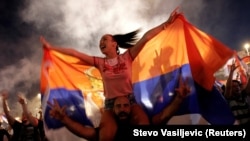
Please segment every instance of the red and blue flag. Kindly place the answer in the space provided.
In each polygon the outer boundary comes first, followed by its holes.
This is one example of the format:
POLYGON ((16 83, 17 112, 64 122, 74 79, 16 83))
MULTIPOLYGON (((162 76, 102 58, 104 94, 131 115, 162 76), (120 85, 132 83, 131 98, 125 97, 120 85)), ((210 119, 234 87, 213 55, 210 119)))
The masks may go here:
POLYGON ((102 80, 98 70, 94 67, 90 67, 80 60, 74 57, 68 56, 52 50, 44 49, 44 54, 42 62, 41 76, 40 87, 42 95, 42 105, 44 116, 44 123, 46 131, 49 137, 49 131, 54 131, 65 126, 59 121, 49 116, 49 111, 51 108, 47 103, 48 101, 52 103, 55 98, 61 106, 67 106, 66 110, 67 114, 74 120, 86 126, 95 127, 99 126, 99 122, 101 114, 101 110, 103 106, 103 89, 102 80))
POLYGON ((214 73, 222 67, 233 55, 233 51, 210 35, 207 34, 197 28, 188 22, 182 14, 178 14, 177 18, 168 27, 147 43, 143 49, 134 61, 133 64, 133 79, 134 91, 137 102, 141 104, 150 116, 152 116, 156 114, 169 104, 173 97, 175 89, 178 87, 178 81, 180 77, 184 80, 188 80, 188 84, 191 88, 191 94, 187 96, 177 113, 177 115, 195 114, 199 114, 210 124, 233 124, 235 120, 229 107, 222 94, 214 87, 215 81, 214 73))

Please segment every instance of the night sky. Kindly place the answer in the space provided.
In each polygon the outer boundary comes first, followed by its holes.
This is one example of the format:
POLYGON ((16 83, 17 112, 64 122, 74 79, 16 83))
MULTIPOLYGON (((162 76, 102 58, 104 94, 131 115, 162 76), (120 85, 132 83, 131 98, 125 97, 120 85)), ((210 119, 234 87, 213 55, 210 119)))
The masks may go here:
POLYGON ((11 95, 9 100, 16 103, 16 92, 20 91, 24 93, 29 100, 33 99, 39 91, 40 68, 42 53, 42 49, 38 36, 43 35, 53 44, 75 48, 90 54, 97 54, 101 55, 98 49, 99 38, 102 34, 109 33, 113 34, 129 32, 139 27, 145 30, 149 29, 161 23, 166 20, 171 13, 178 5, 190 23, 207 33, 215 37, 230 48, 238 51, 243 49, 243 44, 250 41, 250 1, 248 0, 162 0, 128 0, 124 1, 96 0, 73 0, 75 1, 59 0, 44 1, 38 0, 0 0, 0 75, 1 79, 0 84, 0 89, 9 89, 11 95))

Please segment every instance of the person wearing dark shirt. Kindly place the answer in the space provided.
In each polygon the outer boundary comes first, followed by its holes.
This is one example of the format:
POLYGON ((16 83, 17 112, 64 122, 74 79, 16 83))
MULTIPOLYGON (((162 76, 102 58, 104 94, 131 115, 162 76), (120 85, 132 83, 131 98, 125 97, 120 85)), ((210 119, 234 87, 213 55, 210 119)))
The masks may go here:
POLYGON ((0 141, 10 141, 10 135, 6 129, 5 129, 1 126, 2 124, 2 122, 0 122, 0 141))
POLYGON ((239 125, 249 125, 250 123, 250 110, 249 105, 247 102, 247 96, 249 96, 250 94, 250 80, 248 77, 248 81, 242 89, 241 82, 233 78, 234 71, 241 66, 236 66, 235 62, 233 62, 231 66, 229 75, 227 81, 224 96, 226 99, 239 125))
POLYGON ((38 129, 40 138, 41 138, 41 141, 48 141, 48 140, 45 135, 43 121, 42 115, 42 111, 40 109, 39 113, 40 115, 39 119, 33 116, 32 115, 28 110, 27 106, 27 102, 25 100, 23 96, 19 95, 18 98, 19 96, 19 100, 18 100, 19 102, 22 106, 24 116, 27 117, 27 118, 31 124, 31 125, 37 129, 38 129))
POLYGON ((23 114, 22 115, 21 122, 17 120, 10 114, 10 110, 9 109, 7 100, 8 96, 8 91, 5 90, 1 92, 3 108, 5 114, 9 124, 11 126, 13 130, 13 134, 11 140, 12 141, 41 141, 40 138, 39 132, 37 128, 33 126, 32 126, 27 117, 23 114))

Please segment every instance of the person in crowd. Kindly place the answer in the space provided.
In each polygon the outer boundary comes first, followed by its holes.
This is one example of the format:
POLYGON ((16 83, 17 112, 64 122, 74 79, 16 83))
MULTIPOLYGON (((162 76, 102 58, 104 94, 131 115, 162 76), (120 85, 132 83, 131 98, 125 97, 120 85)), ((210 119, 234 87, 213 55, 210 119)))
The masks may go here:
POLYGON ((11 136, 10 135, 6 129, 2 127, 2 121, 0 121, 0 141, 10 141, 11 136))
POLYGON ((153 28, 144 34, 141 39, 137 42, 137 35, 139 30, 134 31, 126 34, 121 34, 115 35, 107 34, 103 35, 100 41, 99 46, 100 50, 105 56, 104 58, 95 56, 91 56, 73 49, 53 46, 48 42, 46 41, 44 37, 40 37, 40 41, 45 48, 53 50, 69 55, 73 56, 78 58, 87 64, 91 66, 95 66, 100 72, 102 76, 103 80, 104 87, 105 105, 105 109, 102 115, 100 123, 100 129, 99 136, 101 141, 112 141, 116 133, 117 127, 114 116, 112 113, 112 110, 114 103, 115 98, 122 96, 125 96, 129 98, 131 103, 131 112, 133 123, 140 125, 149 125, 149 120, 146 114, 141 107, 137 104, 133 94, 132 79, 132 62, 140 52, 146 43, 156 35, 160 32, 173 21, 178 14, 174 12, 167 21, 153 28), (127 49, 124 53, 120 54, 119 47, 127 49))
POLYGON ((22 94, 19 94, 18 97, 19 99, 18 100, 22 107, 24 116, 27 117, 27 118, 33 127, 38 128, 40 137, 41 139, 41 141, 46 141, 48 140, 45 135, 43 124, 43 120, 41 111, 39 111, 40 117, 38 118, 34 117, 29 111, 27 107, 27 101, 26 103, 25 99, 22 94))
POLYGON ((40 137, 38 129, 31 125, 27 117, 24 113, 23 115, 22 113, 21 122, 17 120, 10 114, 10 110, 9 109, 7 100, 8 98, 8 92, 7 90, 3 90, 1 93, 2 99, 3 109, 9 124, 13 130, 13 134, 11 140, 12 141, 40 141, 40 137))
POLYGON ((233 62, 231 66, 229 75, 227 81, 224 95, 227 100, 232 111, 236 119, 240 125, 246 124, 250 124, 250 110, 249 106, 247 102, 247 95, 249 95, 250 93, 250 82, 249 78, 248 81, 244 89, 242 89, 241 84, 241 82, 237 80, 233 80, 233 75, 234 71, 240 66, 236 66, 235 62, 233 62))

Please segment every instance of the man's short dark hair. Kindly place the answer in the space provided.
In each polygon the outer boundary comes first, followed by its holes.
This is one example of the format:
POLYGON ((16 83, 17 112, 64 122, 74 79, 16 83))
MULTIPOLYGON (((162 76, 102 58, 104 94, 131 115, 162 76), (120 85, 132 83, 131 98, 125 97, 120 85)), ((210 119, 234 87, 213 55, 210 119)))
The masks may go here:
POLYGON ((232 80, 232 82, 235 82, 239 84, 239 86, 241 86, 241 82, 237 80, 232 80))

